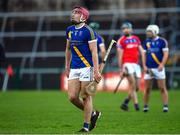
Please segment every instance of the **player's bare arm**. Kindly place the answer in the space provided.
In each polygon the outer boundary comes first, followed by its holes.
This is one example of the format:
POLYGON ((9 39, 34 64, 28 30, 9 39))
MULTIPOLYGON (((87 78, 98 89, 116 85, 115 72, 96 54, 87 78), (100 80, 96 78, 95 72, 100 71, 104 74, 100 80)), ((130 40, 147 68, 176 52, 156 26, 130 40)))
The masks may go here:
POLYGON ((69 40, 67 40, 66 43, 65 57, 65 69, 67 77, 69 77, 70 67, 71 57, 70 44, 69 40))
POLYGON ((90 49, 92 54, 92 58, 94 67, 94 78, 98 83, 101 79, 101 75, 99 71, 98 61, 97 46, 97 42, 95 39, 93 42, 89 42, 89 47, 90 49))
POLYGON ((146 60, 145 53, 146 53, 140 44, 139 49, 142 59, 142 64, 144 72, 147 72, 146 60))
POLYGON ((169 55, 169 51, 163 51, 163 57, 162 61, 159 65, 158 70, 161 71, 163 71, 161 70, 165 67, 164 66, 166 63, 168 59, 169 55))
POLYGON ((121 78, 123 74, 122 61, 122 57, 124 52, 123 49, 119 48, 117 48, 118 56, 118 64, 120 68, 120 74, 121 78))

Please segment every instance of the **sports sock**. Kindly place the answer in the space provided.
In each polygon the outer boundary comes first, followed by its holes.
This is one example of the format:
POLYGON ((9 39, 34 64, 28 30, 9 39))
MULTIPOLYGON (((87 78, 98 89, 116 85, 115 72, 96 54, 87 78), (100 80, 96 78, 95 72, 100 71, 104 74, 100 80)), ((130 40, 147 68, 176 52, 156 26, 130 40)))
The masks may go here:
POLYGON ((136 102, 136 104, 134 104, 135 109, 138 110, 139 110, 139 106, 136 102))
POLYGON ((145 103, 144 108, 148 108, 148 105, 146 104, 145 103))
POLYGON ((83 128, 87 130, 89 130, 89 123, 84 122, 83 128))
POLYGON ((130 100, 131 99, 127 98, 124 100, 124 104, 127 105, 128 105, 128 104, 130 100))

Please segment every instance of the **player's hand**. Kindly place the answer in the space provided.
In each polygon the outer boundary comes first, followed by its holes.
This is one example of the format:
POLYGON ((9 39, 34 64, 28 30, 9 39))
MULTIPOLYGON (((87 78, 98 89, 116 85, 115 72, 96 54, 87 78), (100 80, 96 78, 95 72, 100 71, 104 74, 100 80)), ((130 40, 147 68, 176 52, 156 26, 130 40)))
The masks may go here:
POLYGON ((70 69, 71 68, 66 67, 65 69, 65 73, 67 77, 69 77, 70 69))
POLYGON ((120 74, 120 78, 122 78, 124 75, 124 73, 121 69, 119 76, 120 74))
POLYGON ((120 78, 122 78, 122 77, 127 75, 128 73, 127 69, 124 67, 120 69, 120 78))
POLYGON ((143 66, 143 72, 146 73, 147 73, 148 69, 147 66, 143 66))
POLYGON ((164 66, 161 62, 158 67, 158 71, 162 71, 164 67, 164 66))
POLYGON ((95 70, 94 73, 94 79, 95 79, 98 84, 102 78, 101 73, 100 75, 99 71, 95 70))

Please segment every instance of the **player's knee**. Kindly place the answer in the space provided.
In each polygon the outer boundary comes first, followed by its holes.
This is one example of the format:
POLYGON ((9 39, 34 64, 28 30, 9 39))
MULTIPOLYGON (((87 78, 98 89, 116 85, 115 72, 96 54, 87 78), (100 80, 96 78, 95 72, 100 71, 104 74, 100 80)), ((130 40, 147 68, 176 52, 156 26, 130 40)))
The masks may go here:
POLYGON ((141 87, 139 86, 137 86, 136 89, 137 92, 141 90, 141 87))
POLYGON ((129 84, 134 85, 135 85, 135 83, 133 79, 132 78, 128 78, 129 84))
POLYGON ((78 97, 74 95, 69 95, 69 101, 73 103, 77 101, 78 97))
POLYGON ((128 80, 132 87, 136 87, 136 83, 135 78, 132 74, 128 79, 128 80))
POLYGON ((136 90, 136 86, 135 82, 129 79, 129 84, 131 88, 131 89, 136 90))
POLYGON ((131 84, 132 91, 135 92, 136 92, 137 87, 133 84, 131 84))
POLYGON ((159 87, 161 93, 165 93, 167 91, 165 87, 159 87))

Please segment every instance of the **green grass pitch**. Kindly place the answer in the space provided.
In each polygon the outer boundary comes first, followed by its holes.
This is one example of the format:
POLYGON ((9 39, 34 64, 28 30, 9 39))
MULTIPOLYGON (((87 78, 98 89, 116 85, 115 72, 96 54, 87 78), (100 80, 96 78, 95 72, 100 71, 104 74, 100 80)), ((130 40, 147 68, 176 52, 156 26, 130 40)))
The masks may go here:
MULTIPOLYGON (((8 92, 4 93, 0 92, 0 133, 11 133, 22 134, 27 133, 36 134, 43 133, 72 134, 76 133, 82 127, 83 121, 83 113, 72 105, 68 100, 67 94, 63 92, 55 91, 47 91, 41 92, 33 91, 16 91, 14 92, 8 92)), ((159 133, 168 134, 176 134, 180 133, 180 91, 169 91, 169 113, 162 113, 162 104, 160 95, 159 91, 151 92, 150 109, 148 113, 142 113, 142 93, 139 93, 139 99, 141 107, 141 111, 137 112, 134 110, 132 102, 129 104, 130 109, 127 113, 119 109, 119 105, 123 100, 127 93, 119 93, 115 94, 109 93, 98 93, 94 98, 94 107, 102 112, 102 117, 99 119, 97 127, 90 133, 97 134, 130 134, 161 134, 159 133)))

